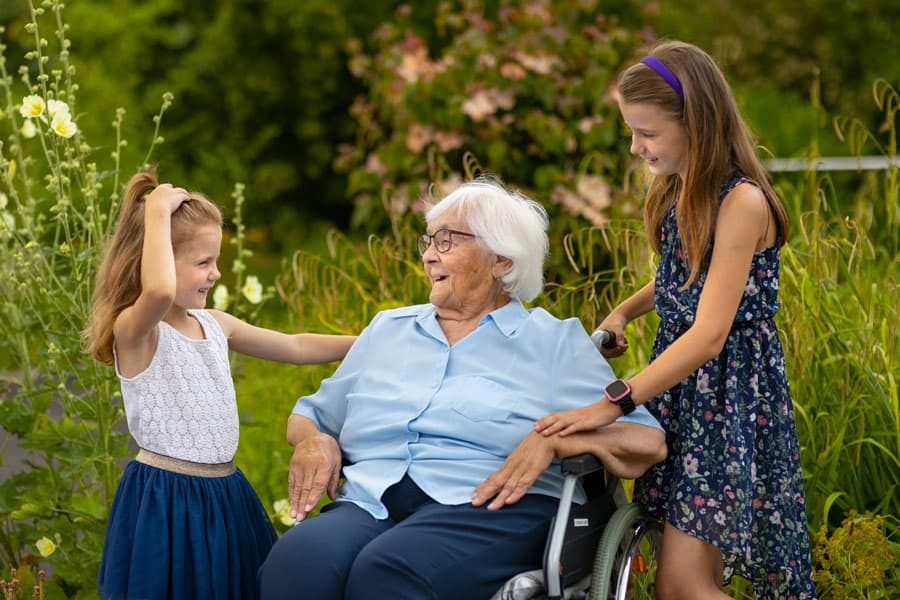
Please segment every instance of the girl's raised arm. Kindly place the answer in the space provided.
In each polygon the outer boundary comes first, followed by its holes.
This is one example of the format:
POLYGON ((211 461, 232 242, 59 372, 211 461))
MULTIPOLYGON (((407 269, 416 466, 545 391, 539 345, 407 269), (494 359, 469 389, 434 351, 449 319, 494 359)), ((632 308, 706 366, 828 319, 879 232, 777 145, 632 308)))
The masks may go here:
POLYGON ((216 310, 209 310, 210 314, 214 316, 220 324, 229 342, 229 348, 240 353, 268 360, 298 364, 314 364, 325 363, 343 359, 356 339, 356 336, 302 333, 288 334, 251 325, 227 313, 216 310))
POLYGON ((155 344, 155 327, 171 308, 176 292, 176 281, 174 255, 171 234, 171 215, 183 202, 191 200, 186 190, 174 187, 170 184, 161 184, 144 198, 144 236, 141 263, 141 292, 134 304, 121 312, 114 323, 114 334, 117 350, 126 352, 148 350, 147 361, 152 354, 155 344))

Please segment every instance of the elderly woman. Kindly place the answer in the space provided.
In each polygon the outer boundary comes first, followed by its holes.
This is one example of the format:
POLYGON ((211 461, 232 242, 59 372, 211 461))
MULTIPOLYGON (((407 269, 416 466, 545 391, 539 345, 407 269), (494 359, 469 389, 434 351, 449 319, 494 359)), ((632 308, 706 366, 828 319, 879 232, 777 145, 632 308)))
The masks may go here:
POLYGON ((279 539, 260 571, 262 598, 357 599, 487 599, 512 574, 539 567, 546 534, 564 481, 554 459, 584 452, 594 452, 611 472, 634 479, 665 456, 664 435, 657 422, 640 407, 607 427, 564 437, 544 437, 534 432, 534 422, 549 412, 581 407, 600 399, 615 377, 577 319, 558 320, 540 308, 526 309, 521 302, 532 300, 543 289, 542 269, 548 246, 546 213, 539 203, 508 191, 492 180, 477 180, 463 185, 427 211, 427 232, 417 239, 426 274, 431 282, 430 303, 380 312, 369 324, 335 373, 313 395, 299 398, 288 423, 288 441, 294 446, 289 487, 293 515, 301 521, 279 539), (333 500, 313 519, 302 521, 326 490, 333 500), (346 481, 337 494, 341 471, 346 481))

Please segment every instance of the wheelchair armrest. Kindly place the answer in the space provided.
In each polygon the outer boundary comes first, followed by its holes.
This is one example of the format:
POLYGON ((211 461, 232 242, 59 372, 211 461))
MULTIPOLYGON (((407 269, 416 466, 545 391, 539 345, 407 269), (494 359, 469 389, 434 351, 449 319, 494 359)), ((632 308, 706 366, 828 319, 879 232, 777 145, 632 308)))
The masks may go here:
POLYGON ((562 459, 560 464, 562 473, 568 475, 572 475, 583 476, 593 472, 604 468, 603 465, 595 455, 588 453, 584 453, 562 459))

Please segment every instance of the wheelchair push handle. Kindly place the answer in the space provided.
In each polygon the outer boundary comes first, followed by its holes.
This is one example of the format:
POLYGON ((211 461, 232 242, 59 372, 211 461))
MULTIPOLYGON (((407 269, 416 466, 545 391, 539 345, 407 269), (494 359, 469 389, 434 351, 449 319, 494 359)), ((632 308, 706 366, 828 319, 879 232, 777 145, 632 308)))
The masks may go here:
POLYGON ((615 348, 617 344, 615 333, 610 330, 604 329, 600 329, 591 334, 591 339, 598 349, 604 348, 609 349, 615 348))

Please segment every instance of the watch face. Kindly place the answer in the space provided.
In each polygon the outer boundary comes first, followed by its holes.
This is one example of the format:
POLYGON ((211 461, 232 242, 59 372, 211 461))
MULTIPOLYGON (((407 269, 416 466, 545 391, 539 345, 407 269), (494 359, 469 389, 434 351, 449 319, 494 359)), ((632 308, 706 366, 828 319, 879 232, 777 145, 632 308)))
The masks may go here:
POLYGON ((630 391, 629 387, 621 380, 616 380, 609 385, 606 389, 606 392, 610 399, 614 401, 618 399, 630 391))

